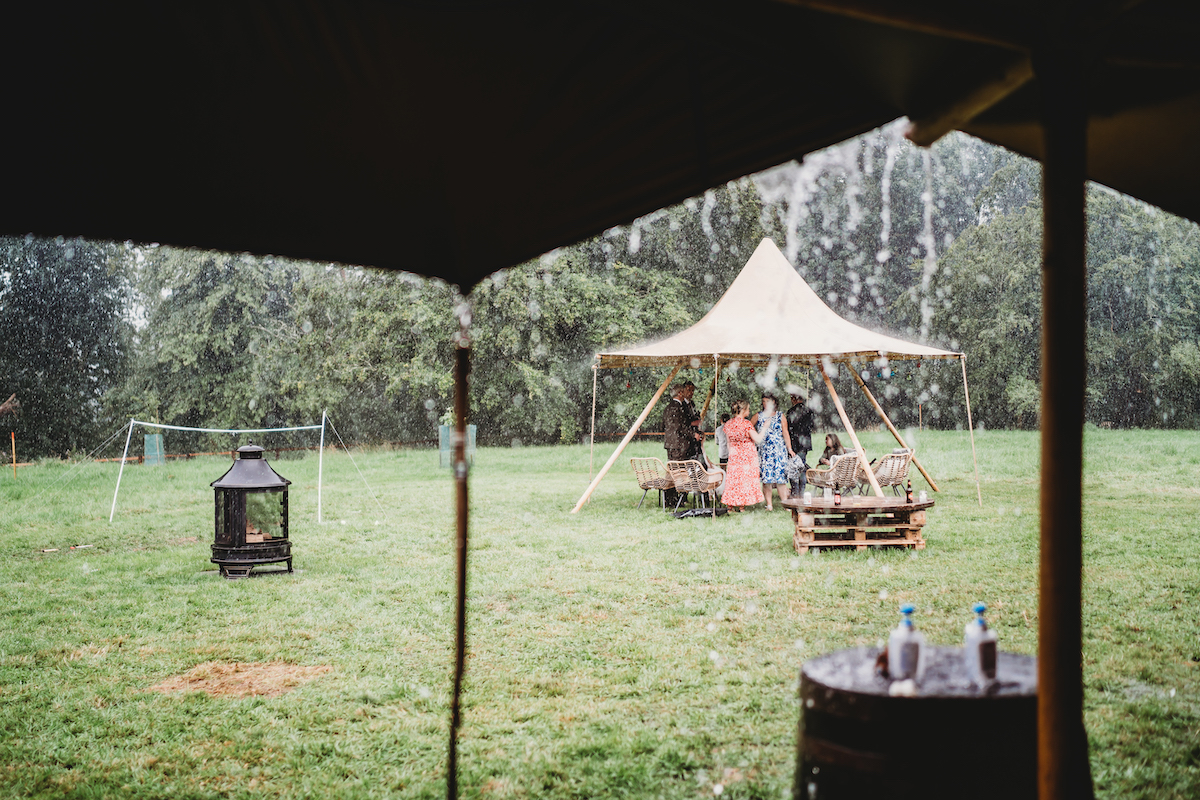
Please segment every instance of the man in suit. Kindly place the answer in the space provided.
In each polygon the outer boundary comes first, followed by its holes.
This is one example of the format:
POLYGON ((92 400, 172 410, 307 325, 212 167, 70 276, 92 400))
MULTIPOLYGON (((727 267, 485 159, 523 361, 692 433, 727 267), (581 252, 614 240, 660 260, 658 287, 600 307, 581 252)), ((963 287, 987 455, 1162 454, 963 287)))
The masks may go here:
MULTIPOLYGON (((676 385, 663 417, 664 447, 669 461, 677 461, 688 460, 696 457, 696 449, 702 446, 703 434, 698 431, 699 419, 691 400, 694 393, 694 383, 687 381, 676 385)), ((665 494, 668 508, 673 508, 678 498, 675 490, 668 490, 665 494)))

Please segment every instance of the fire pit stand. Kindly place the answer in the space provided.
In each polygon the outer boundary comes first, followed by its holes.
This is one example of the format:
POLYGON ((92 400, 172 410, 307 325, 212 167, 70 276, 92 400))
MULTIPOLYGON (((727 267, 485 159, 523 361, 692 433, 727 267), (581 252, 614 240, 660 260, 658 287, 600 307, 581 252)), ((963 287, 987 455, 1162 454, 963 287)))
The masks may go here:
POLYGON ((286 572, 292 573, 292 557, 288 525, 288 486, 292 483, 274 471, 263 457, 263 448, 251 444, 238 449, 235 463, 221 478, 211 484, 215 492, 215 536, 210 562, 217 564, 223 577, 233 579, 248 577, 258 567, 269 564, 286 563, 286 572))

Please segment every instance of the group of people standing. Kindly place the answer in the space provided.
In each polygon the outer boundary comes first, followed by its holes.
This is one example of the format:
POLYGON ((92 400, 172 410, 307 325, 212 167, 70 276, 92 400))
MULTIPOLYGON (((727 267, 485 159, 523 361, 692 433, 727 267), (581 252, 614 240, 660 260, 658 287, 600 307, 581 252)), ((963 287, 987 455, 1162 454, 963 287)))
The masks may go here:
POLYGON ((760 410, 750 417, 750 403, 742 398, 733 403, 731 416, 717 431, 718 443, 723 439, 729 444, 723 500, 731 510, 738 511, 747 506, 765 502, 767 510, 773 510, 773 495, 777 493, 781 501, 803 491, 814 416, 801 395, 791 395, 792 405, 785 414, 779 410, 774 395, 762 395, 760 410))
MULTIPOLYGON (((783 500, 803 492, 806 483, 807 455, 812 448, 813 413, 802 395, 791 394, 792 405, 785 413, 781 412, 773 394, 763 394, 760 408, 752 417, 750 403, 744 399, 736 400, 715 431, 721 467, 726 473, 722 497, 724 504, 734 511, 765 502, 767 510, 773 510, 773 493, 783 500)), ((708 466, 703 448, 704 434, 700 429, 700 416, 692 402, 695 385, 689 381, 676 384, 663 418, 664 444, 669 460, 696 460, 708 466)), ((836 435, 826 436, 826 449, 821 461, 826 464, 829 455, 843 452, 836 435)))

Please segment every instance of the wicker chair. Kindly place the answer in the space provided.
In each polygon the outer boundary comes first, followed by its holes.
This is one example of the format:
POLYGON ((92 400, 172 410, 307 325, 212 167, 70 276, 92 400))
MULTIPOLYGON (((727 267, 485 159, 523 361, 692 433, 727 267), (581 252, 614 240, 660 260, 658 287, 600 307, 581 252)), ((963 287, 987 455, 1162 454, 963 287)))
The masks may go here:
POLYGON ((674 489, 681 494, 676 504, 676 510, 681 502, 683 493, 693 493, 700 497, 703 505, 703 498, 707 497, 712 500, 712 508, 716 507, 716 488, 725 480, 725 473, 719 469, 707 469, 700 462, 693 460, 687 461, 669 461, 667 467, 673 480, 674 489))
POLYGON ((859 480, 864 474, 860 465, 860 461, 857 450, 851 450, 840 456, 832 457, 829 469, 809 469, 806 473, 806 479, 808 483, 817 487, 847 490, 851 490, 857 487, 859 480))
POLYGON ((649 490, 654 489, 659 491, 659 506, 665 509, 665 503, 663 499, 663 490, 674 488, 674 481, 660 459, 652 457, 631 458, 631 464, 640 488, 645 490, 636 508, 640 509, 649 490))
MULTIPOLYGON (((898 496, 908 476, 909 467, 914 453, 911 449, 899 449, 893 453, 882 456, 873 467, 874 474, 881 488, 890 486, 894 494, 898 496)), ((859 486, 860 494, 865 494, 870 485, 864 474, 859 480, 859 486)))

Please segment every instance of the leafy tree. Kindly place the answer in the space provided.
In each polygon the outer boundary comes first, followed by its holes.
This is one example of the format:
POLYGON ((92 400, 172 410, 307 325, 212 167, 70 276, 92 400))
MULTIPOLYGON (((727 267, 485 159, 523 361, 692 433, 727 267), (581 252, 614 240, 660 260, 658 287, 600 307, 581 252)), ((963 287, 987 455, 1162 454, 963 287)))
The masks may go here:
MULTIPOLYGON (((152 247, 138 250, 135 257, 140 302, 146 323, 137 333, 135 368, 121 392, 112 398, 113 407, 149 420, 188 427, 277 427, 295 423, 292 410, 262 384, 256 352, 261 335, 277 319, 286 314, 295 270, 268 258, 152 247)), ((214 439, 180 432, 172 435, 172 449, 228 446, 229 439, 214 439)))
MULTIPOLYGON (((579 252, 566 251, 492 276, 473 291, 475 346, 473 412, 482 436, 503 441, 577 441, 590 425, 593 356, 597 351, 633 343, 679 329, 692 321, 686 304, 690 289, 660 270, 645 270, 618 262, 600 270, 581 269, 579 252)), ((622 381, 607 373, 597 406, 598 428, 626 426, 652 392, 653 372, 639 369, 622 381)))
MULTIPOLYGON (((1123 427, 1154 427, 1200 423, 1200 405, 1197 400, 1200 322, 1195 299, 1200 288, 1200 242, 1195 225, 1095 185, 1088 191, 1087 418, 1092 422, 1123 427)), ((981 202, 980 225, 965 232, 941 260, 935 279, 924 293, 914 286, 897 305, 910 320, 928 322, 931 339, 969 354, 977 420, 990 427, 1030 427, 1036 425, 1040 399, 1041 207, 1034 194, 1021 187, 1021 181, 1034 176, 1023 165, 1011 164, 996 172, 981 202)))
POLYGON ((64 456, 73 451, 88 450, 99 444, 108 424, 102 413, 102 399, 123 377, 131 327, 127 315, 127 286, 115 245, 78 240, 0 237, 0 376, 4 377, 0 390, 6 396, 15 391, 22 405, 22 414, 12 425, 22 452, 31 457, 64 456))

